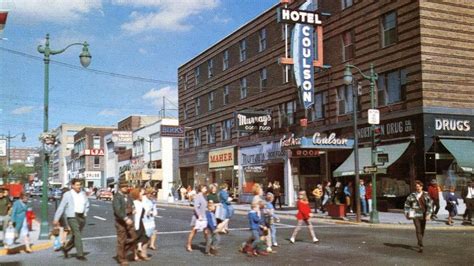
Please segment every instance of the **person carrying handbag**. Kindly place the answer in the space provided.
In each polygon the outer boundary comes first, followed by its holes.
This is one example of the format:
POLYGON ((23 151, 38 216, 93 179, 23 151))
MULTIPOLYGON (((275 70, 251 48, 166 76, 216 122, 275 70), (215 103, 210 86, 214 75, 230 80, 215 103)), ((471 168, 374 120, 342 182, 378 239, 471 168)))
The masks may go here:
POLYGON ((405 215, 407 219, 412 219, 415 226, 418 243, 419 252, 422 253, 423 251, 423 240, 426 224, 426 222, 430 220, 432 211, 432 201, 428 193, 423 190, 423 183, 417 179, 415 182, 415 192, 411 193, 406 199, 404 209, 405 215))

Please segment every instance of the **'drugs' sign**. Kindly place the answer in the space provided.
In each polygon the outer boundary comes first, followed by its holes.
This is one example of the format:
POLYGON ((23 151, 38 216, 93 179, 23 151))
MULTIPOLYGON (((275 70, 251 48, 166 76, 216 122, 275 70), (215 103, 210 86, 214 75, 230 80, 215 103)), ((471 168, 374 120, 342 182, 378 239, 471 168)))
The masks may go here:
POLYGON ((288 23, 295 24, 292 34, 291 47, 291 52, 294 74, 297 86, 298 86, 302 103, 306 109, 311 108, 314 103, 314 66, 322 67, 322 22, 319 17, 319 14, 315 12, 316 6, 313 0, 308 0, 300 6, 299 10, 295 10, 287 8, 282 8, 278 9, 278 21, 282 23, 288 23), (317 36, 315 37, 315 27, 317 36), (317 43, 315 45, 315 39, 317 43))

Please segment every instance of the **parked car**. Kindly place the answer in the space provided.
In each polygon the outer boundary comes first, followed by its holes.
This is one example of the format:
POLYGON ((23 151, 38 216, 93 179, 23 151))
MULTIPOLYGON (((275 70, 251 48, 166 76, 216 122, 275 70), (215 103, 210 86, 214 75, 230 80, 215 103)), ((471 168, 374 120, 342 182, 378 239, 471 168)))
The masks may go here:
POLYGON ((59 189, 52 189, 48 191, 48 200, 60 200, 62 196, 62 191, 59 189))
POLYGON ((105 190, 107 189, 102 189, 97 192, 96 197, 99 200, 111 200, 113 199, 113 195, 112 192, 105 190))

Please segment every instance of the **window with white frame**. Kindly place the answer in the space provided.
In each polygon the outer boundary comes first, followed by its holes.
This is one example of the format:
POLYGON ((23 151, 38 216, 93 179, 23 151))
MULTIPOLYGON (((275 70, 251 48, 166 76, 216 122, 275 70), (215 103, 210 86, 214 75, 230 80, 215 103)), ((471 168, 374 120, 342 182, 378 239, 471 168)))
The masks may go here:
POLYGON ((208 111, 209 111, 213 110, 214 106, 214 96, 215 92, 213 91, 209 93, 208 96, 208 111))
POLYGON ((244 39, 239 42, 239 48, 240 62, 241 62, 247 59, 247 50, 246 39, 244 39))
POLYGON ((377 100, 378 106, 382 106, 399 102, 405 100, 407 79, 407 69, 402 69, 380 74, 379 73, 377 84, 377 94, 378 98, 377 100))
POLYGON ((207 144, 214 144, 216 141, 216 124, 210 124, 207 128, 207 144))
POLYGON ((231 134, 232 126, 233 119, 227 119, 222 122, 222 128, 221 126, 222 132, 221 137, 222 135, 222 141, 229 140, 231 138, 231 134))
POLYGON ((225 105, 229 104, 229 87, 227 84, 225 87, 224 85, 223 92, 223 105, 225 105))
POLYGON ((197 117, 200 113, 199 114, 200 108, 200 99, 199 97, 195 99, 195 114, 197 117))
POLYGON ((266 30, 267 29, 263 28, 259 31, 258 35, 259 37, 259 52, 261 52, 265 50, 267 46, 266 30))
POLYGON ((393 44, 397 42, 398 38, 397 33, 397 13, 394 11, 387 13, 382 16, 381 23, 382 47, 385 47, 393 44))
POLYGON ((342 50, 343 62, 347 61, 353 58, 354 56, 353 34, 353 30, 349 30, 342 33, 342 50))
POLYGON ((283 67, 282 65, 282 70, 283 84, 288 84, 286 83, 292 82, 293 76, 292 66, 290 65, 284 65, 283 67), (286 75, 288 75, 288 80, 286 79, 286 75))
POLYGON ((223 53, 223 70, 227 70, 229 67, 229 51, 227 50, 226 49, 223 53))
POLYGON ((352 85, 344 85, 340 87, 339 87, 337 91, 338 113, 340 115, 351 113, 353 109, 352 85))
POLYGON ((136 140, 133 142, 133 147, 132 152, 134 157, 143 155, 144 153, 144 140, 145 139, 141 138, 136 140))
POLYGON ((194 130, 194 147, 198 147, 201 146, 201 128, 199 128, 194 130))
POLYGON ((190 141, 191 135, 190 133, 192 132, 186 131, 185 133, 185 137, 183 143, 185 149, 191 148, 190 147, 190 141))
POLYGON ((214 77, 213 76, 213 59, 209 59, 207 63, 208 69, 208 78, 214 77))
POLYGON ((101 137, 99 136, 93 136, 93 149, 100 149, 101 147, 101 137))
POLYGON ((314 115, 313 120, 317 120, 323 118, 324 118, 324 108, 323 100, 324 92, 319 92, 315 94, 315 102, 314 115))
POLYGON ((200 70, 199 66, 195 68, 194 73, 195 79, 195 83, 196 85, 199 84, 200 74, 200 70))
POLYGON ((352 6, 353 4, 353 0, 341 0, 341 10, 343 10, 347 8, 352 6))
POLYGON ((242 99, 246 98, 248 94, 247 79, 245 78, 241 78, 240 81, 240 93, 241 99, 242 99))
POLYGON ((262 69, 261 69, 259 74, 260 78, 259 87, 260 85, 260 91, 264 91, 262 90, 266 89, 267 85, 267 70, 268 69, 264 68, 262 69))

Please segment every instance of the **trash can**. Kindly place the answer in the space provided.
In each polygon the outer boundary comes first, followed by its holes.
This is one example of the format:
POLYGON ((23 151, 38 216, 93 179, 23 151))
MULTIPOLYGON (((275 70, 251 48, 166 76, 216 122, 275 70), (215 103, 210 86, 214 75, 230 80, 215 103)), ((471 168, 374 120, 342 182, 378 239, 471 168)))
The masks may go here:
POLYGON ((337 218, 342 218, 346 216, 346 205, 342 204, 329 204, 327 208, 329 216, 337 218))

